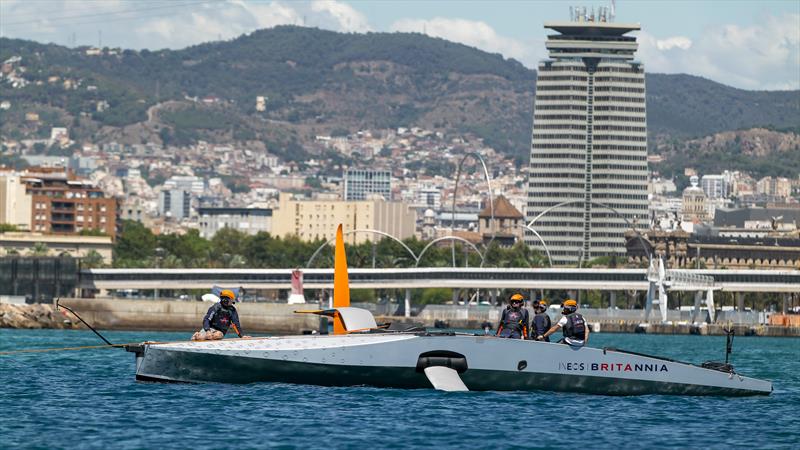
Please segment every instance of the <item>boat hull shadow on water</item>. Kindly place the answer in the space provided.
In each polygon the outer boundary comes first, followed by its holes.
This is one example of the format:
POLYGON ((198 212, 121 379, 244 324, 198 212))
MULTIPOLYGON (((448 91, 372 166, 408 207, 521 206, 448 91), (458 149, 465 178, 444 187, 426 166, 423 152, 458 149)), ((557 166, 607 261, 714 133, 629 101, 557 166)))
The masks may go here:
POLYGON ((147 343, 127 347, 137 356, 136 379, 144 381, 204 383, 209 382, 237 383, 278 382, 334 386, 352 386, 361 385, 391 388, 435 388, 444 390, 509 391, 539 390, 611 395, 642 395, 646 394, 743 396, 771 394, 772 382, 742 376, 732 371, 716 370, 671 360, 612 349, 578 348, 560 344, 450 333, 373 333, 298 336, 167 343, 147 343))

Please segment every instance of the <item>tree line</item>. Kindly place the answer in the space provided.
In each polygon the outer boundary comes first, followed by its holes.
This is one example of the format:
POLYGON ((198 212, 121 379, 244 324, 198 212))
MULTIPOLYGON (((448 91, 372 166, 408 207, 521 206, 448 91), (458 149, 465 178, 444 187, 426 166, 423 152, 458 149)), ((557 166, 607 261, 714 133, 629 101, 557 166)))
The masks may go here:
MULTIPOLYGON (((311 257, 326 242, 322 240, 307 242, 295 237, 277 237, 265 232, 250 235, 227 227, 220 230, 210 239, 202 238, 198 230, 190 230, 182 235, 177 233, 157 235, 140 223, 125 220, 113 250, 113 266, 124 268, 283 268, 305 268, 311 257)), ((355 268, 408 268, 417 265, 416 259, 398 242, 385 238, 374 243, 369 241, 347 246, 348 266, 355 268)), ((510 248, 499 247, 495 242, 481 249, 485 256, 484 267, 547 267, 547 258, 521 242, 510 248)), ((419 267, 447 267, 453 264, 452 248, 448 246, 433 246, 426 251, 419 262, 419 267)), ((471 249, 458 243, 455 254, 457 266, 477 267, 481 265, 481 257, 471 249)), ((322 249, 312 262, 311 267, 333 267, 333 250, 329 249, 322 249)), ((420 255, 429 242, 412 237, 402 242, 416 255, 420 255)))

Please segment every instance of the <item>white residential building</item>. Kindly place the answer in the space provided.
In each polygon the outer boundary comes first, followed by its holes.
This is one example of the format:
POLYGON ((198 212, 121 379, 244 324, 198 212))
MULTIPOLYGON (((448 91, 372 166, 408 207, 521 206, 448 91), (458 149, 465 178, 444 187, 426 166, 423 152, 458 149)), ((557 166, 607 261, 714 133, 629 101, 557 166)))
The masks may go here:
POLYGON ((373 197, 376 195, 380 196, 385 200, 391 200, 391 172, 387 170, 359 169, 348 169, 344 171, 344 193, 343 197, 345 201, 365 200, 373 197))
POLYGON ((228 228, 252 235, 262 232, 272 232, 272 209, 264 208, 211 208, 201 207, 199 210, 199 219, 201 236, 208 239, 212 238, 218 231, 224 228, 228 228))
POLYGON ((729 183, 724 175, 703 175, 700 181, 700 186, 703 190, 709 199, 716 199, 727 198, 730 192, 729 183))

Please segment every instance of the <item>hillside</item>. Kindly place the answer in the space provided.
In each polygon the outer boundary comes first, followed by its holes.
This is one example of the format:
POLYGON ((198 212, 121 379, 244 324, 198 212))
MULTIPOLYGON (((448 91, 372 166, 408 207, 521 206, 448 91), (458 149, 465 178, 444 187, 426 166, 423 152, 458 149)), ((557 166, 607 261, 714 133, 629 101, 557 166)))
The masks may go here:
MULTIPOLYGON (((20 40, 0 39, 0 60, 21 55, 29 85, 21 89, 12 89, 8 83, 0 83, 0 98, 15 103, 10 111, 0 111, 0 132, 9 135, 42 135, 50 131, 48 125, 69 125, 75 136, 124 141, 153 140, 180 144, 200 138, 211 140, 260 140, 278 154, 302 156, 295 151, 304 140, 323 132, 418 125, 449 132, 474 132, 498 149, 527 162, 536 73, 516 61, 459 44, 418 34, 400 33, 346 34, 289 25, 254 32, 230 41, 209 43, 173 51, 105 50, 102 55, 87 55, 86 48, 75 49, 20 40), (38 111, 43 123, 36 127, 24 122, 25 111, 38 111), (255 96, 268 96, 266 113, 255 112, 255 96), (74 80, 67 89, 65 80, 74 80)), ((800 91, 782 92, 742 91, 694 76, 647 74, 649 125, 653 144, 698 137, 729 130, 758 127, 789 128, 800 124, 800 91)))
POLYGON ((726 131, 695 139, 672 141, 658 145, 658 152, 666 159, 662 163, 651 165, 652 169, 668 176, 682 177, 684 167, 692 167, 702 174, 718 173, 720 167, 731 170, 747 171, 757 178, 770 175, 796 178, 800 172, 800 134, 793 132, 781 132, 757 128, 748 130, 726 131))

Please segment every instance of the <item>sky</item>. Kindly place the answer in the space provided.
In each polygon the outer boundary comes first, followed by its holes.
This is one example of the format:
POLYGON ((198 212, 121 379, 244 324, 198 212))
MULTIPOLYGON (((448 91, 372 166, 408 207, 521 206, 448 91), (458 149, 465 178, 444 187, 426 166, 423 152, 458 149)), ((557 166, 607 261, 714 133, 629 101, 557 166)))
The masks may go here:
MULTIPOLYGON (((548 33, 543 27, 545 21, 569 20, 569 6, 610 6, 611 2, 497 0, 493 1, 350 0, 0 0, 0 35, 71 46, 96 45, 137 49, 181 48, 198 43, 232 38, 259 29, 284 24, 303 25, 344 32, 417 32, 458 42, 516 59, 532 69, 546 56, 544 42, 548 33)), ((685 73, 702 76, 734 87, 751 90, 800 89, 800 0, 723 0, 703 1, 679 0, 617 0, 615 6, 617 23, 639 23, 643 29, 636 33, 640 47, 637 56, 649 73, 685 73)))

